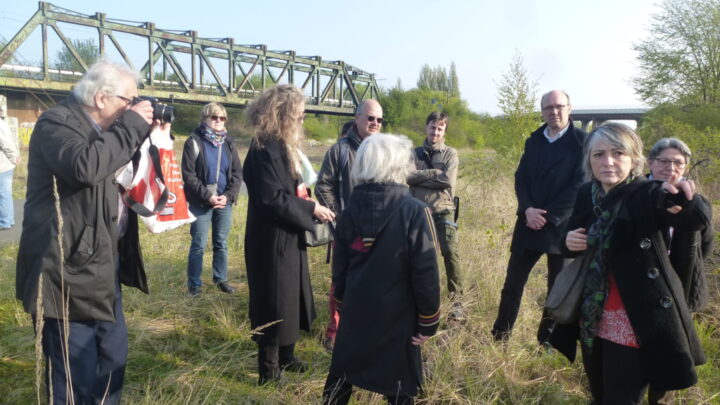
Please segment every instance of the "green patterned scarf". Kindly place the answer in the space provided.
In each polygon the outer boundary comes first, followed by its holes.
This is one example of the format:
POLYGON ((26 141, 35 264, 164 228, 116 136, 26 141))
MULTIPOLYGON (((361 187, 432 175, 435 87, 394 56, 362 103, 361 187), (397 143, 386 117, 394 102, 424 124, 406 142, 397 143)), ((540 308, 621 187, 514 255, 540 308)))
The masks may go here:
POLYGON ((635 176, 629 176, 624 182, 614 187, 607 195, 599 182, 594 181, 591 186, 593 210, 598 219, 590 227, 587 233, 587 240, 588 250, 593 252, 589 266, 582 295, 581 312, 579 322, 581 343, 591 352, 608 291, 608 278, 605 265, 605 259, 610 243, 610 238, 615 220, 623 201, 621 197, 627 190, 627 185, 633 182, 635 176))

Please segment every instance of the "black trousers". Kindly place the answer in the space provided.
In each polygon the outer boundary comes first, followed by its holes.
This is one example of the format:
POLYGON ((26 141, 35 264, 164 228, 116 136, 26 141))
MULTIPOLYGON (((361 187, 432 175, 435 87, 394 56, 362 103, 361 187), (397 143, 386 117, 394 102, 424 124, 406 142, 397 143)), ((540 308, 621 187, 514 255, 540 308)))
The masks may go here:
MULTIPOLYGON (((352 392, 353 386, 343 378, 328 374, 323 392, 323 405, 345 405, 349 402, 352 392)), ((401 394, 397 395, 385 395, 389 405, 413 405, 414 401, 413 397, 401 394)))
POLYGON ((597 337, 594 342, 591 353, 582 344, 583 365, 588 378, 591 394, 593 398, 593 405, 641 405, 649 381, 641 362, 639 349, 619 345, 597 337))
POLYGON ((65 350, 66 340, 63 332, 64 321, 55 319, 45 318, 42 333, 42 341, 43 351, 47 361, 46 372, 46 379, 49 397, 52 397, 54 404, 74 404, 78 405, 103 404, 119 404, 124 383, 125 368, 128 352, 128 332, 122 308, 122 297, 119 284, 116 289, 115 308, 116 322, 104 321, 68 321, 69 332, 67 344, 72 393, 67 389, 68 378, 65 366, 65 350))
MULTIPOLYGON (((542 252, 528 250, 512 251, 507 269, 507 273, 502 291, 498 314, 491 332, 496 340, 507 339, 517 319, 523 293, 530 273, 532 269, 543 254, 542 252)), ((547 253, 548 275, 547 287, 549 291, 556 277, 566 262, 565 256, 547 253)), ((544 310, 538 330, 537 339, 541 344, 548 340, 555 323, 544 310)))

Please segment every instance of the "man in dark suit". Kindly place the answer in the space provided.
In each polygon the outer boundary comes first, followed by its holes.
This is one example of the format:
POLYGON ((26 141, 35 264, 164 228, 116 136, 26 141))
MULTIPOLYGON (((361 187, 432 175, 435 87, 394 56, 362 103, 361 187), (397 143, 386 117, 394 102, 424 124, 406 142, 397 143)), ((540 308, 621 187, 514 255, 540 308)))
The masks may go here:
MULTIPOLYGON (((541 99, 542 116, 545 123, 526 140, 524 152, 515 175, 515 188, 518 201, 517 219, 511 245, 511 253, 501 297, 498 314, 491 332, 495 340, 507 340, 517 317, 524 288, 531 270, 543 254, 547 255, 548 278, 548 291, 564 263, 560 248, 564 240, 563 230, 572 211, 577 190, 583 181, 582 160, 582 149, 586 134, 570 122, 571 107, 569 97, 564 91, 554 90, 543 95, 541 99)), ((555 323, 544 312, 537 335, 538 343, 545 345, 555 323)))

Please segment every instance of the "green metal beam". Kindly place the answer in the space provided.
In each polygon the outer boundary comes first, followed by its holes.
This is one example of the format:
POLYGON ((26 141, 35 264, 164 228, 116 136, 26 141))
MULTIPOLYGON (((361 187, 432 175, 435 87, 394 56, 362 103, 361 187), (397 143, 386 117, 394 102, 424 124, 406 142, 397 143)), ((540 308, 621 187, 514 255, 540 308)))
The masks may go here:
POLYGON ((0 78, 0 85, 16 88, 23 84, 29 90, 40 90, 39 86, 52 90, 67 91, 73 84, 60 78, 54 72, 51 78, 47 50, 47 25, 51 26, 72 55, 86 71, 87 66, 71 42, 56 25, 60 23, 96 28, 98 32, 100 53, 105 54, 107 50, 105 36, 109 38, 124 60, 131 66, 140 66, 145 80, 142 92, 163 99, 202 103, 211 100, 233 105, 244 105, 258 93, 251 80, 254 75, 258 75, 263 88, 285 79, 306 91, 308 111, 338 114, 352 114, 356 105, 365 98, 378 95, 378 88, 373 75, 340 61, 325 61, 319 56, 299 56, 293 51, 271 51, 264 45, 238 45, 232 38, 212 39, 198 37, 196 31, 167 31, 156 28, 154 23, 146 22, 133 25, 124 21, 108 19, 104 13, 88 15, 68 11, 45 2, 39 2, 39 9, 11 40, 0 51, 0 67, 7 62, 38 25, 43 26, 43 54, 42 81, 18 78, 0 78), (130 34, 146 38, 148 46, 147 60, 140 63, 133 63, 116 38, 117 33, 130 34), (163 77, 167 77, 167 65, 171 68, 177 77, 170 85, 167 80, 157 80, 154 76, 154 66, 161 58, 163 65, 163 77), (227 62, 227 83, 221 77, 210 59, 218 59, 227 62), (190 55, 189 77, 176 57, 178 53, 190 55), (206 67, 218 85, 209 88, 203 82, 206 67), (252 64, 247 73, 241 64, 252 64), (305 73, 308 77, 297 77, 296 72, 305 73), (358 94, 358 86, 363 86, 365 90, 358 94))

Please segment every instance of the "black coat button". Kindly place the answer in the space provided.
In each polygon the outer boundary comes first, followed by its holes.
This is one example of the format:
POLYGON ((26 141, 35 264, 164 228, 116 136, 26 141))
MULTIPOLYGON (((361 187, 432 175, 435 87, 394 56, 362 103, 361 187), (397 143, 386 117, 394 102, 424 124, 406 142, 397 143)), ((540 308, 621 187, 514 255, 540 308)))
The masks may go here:
POLYGON ((641 240, 639 245, 641 249, 642 249, 646 250, 650 248, 652 244, 650 239, 649 238, 645 238, 641 240))
POLYGON ((651 279, 656 279, 659 275, 659 269, 655 267, 650 267, 647 272, 647 277, 651 279))
POLYGON ((673 305, 671 297, 667 296, 664 297, 660 299, 660 306, 666 309, 670 308, 673 305))

